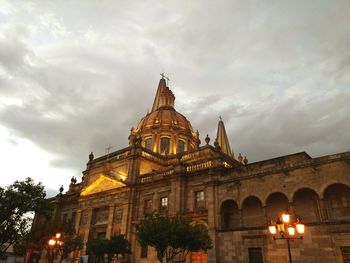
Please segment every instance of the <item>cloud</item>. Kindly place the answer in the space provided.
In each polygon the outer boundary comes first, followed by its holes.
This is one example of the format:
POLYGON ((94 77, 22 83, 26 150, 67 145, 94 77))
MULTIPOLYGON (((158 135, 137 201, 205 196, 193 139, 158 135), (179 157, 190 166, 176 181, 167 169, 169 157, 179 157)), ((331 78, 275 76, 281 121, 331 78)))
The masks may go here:
POLYGON ((94 151, 96 156, 104 154, 109 143, 117 149, 127 146, 129 131, 151 107, 157 86, 160 72, 164 71, 170 75, 170 86, 176 96, 176 109, 187 117, 201 134, 202 142, 207 132, 214 143, 218 117, 223 116, 232 147, 236 153, 243 152, 251 162, 305 150, 314 156, 349 150, 350 88, 350 33, 348 12, 350 5, 348 1, 321 1, 317 3, 301 1, 286 2, 236 1, 219 0, 198 3, 186 1, 167 2, 147 1, 141 3, 106 1, 102 3, 83 1, 56 4, 36 1, 27 2, 7 1, 0 32, 0 123, 19 138, 27 139, 51 155, 50 167, 73 169, 76 176, 84 169, 89 151, 94 151))

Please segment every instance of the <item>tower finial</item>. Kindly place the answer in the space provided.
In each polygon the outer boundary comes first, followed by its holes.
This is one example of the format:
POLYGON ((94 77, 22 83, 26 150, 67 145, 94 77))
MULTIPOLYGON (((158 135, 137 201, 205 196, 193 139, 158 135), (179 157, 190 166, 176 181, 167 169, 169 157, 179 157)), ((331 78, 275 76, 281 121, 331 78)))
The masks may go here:
POLYGON ((170 80, 169 76, 168 76, 164 73, 163 72, 161 73, 160 74, 162 78, 162 79, 166 80, 166 85, 167 87, 170 80))
POLYGON ((219 120, 218 124, 217 135, 216 140, 218 144, 218 146, 220 146, 221 151, 227 155, 232 157, 232 152, 226 132, 225 128, 224 123, 221 116, 219 116, 219 120))
POLYGON ((163 73, 160 74, 162 78, 160 79, 156 95, 154 101, 152 109, 152 112, 160 108, 161 107, 169 107, 174 108, 174 105, 175 97, 173 93, 167 86, 166 80, 167 81, 169 81, 169 78, 163 73))

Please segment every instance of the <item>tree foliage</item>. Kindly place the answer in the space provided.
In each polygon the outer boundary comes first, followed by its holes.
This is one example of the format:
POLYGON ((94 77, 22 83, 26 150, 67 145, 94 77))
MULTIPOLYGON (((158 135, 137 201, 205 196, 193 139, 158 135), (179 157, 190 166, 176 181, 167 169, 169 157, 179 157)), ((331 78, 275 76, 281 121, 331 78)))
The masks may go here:
POLYGON ((130 254, 131 252, 129 240, 125 239, 124 235, 117 235, 112 237, 111 238, 110 240, 106 239, 99 240, 99 239, 92 240, 87 243, 87 250, 90 254, 91 252, 95 258, 95 262, 103 262, 104 256, 107 255, 107 262, 110 263, 117 259, 118 261, 121 255, 123 258, 126 254, 130 254))
POLYGON ((63 241, 63 245, 58 249, 60 254, 60 261, 61 263, 63 259, 66 259, 71 252, 82 249, 83 247, 83 238, 80 236, 76 234, 74 226, 76 224, 70 220, 65 221, 67 222, 62 222, 56 229, 54 232, 57 233, 61 233, 62 239, 61 237, 61 241, 63 241))
POLYGON ((51 217, 52 208, 48 200, 45 198, 46 194, 44 190, 44 186, 40 183, 36 185, 31 178, 27 178, 23 181, 16 181, 11 185, 4 188, 0 187, 0 257, 4 257, 7 249, 11 246, 19 242, 28 235, 30 226, 32 221, 32 213, 40 214, 46 217, 51 217))
POLYGON ((157 258, 161 263, 166 262, 174 262, 175 259, 185 262, 187 254, 192 251, 197 251, 201 250, 206 251, 212 248, 212 242, 206 229, 200 225, 191 226, 191 219, 178 215, 174 217, 169 217, 163 213, 156 212, 146 215, 141 221, 137 230, 137 236, 141 245, 154 247, 157 253, 157 258))
MULTIPOLYGON (((60 262, 64 259, 68 257, 69 253, 78 250, 82 249, 83 245, 83 238, 75 233, 74 223, 70 219, 63 222, 55 222, 53 223, 47 220, 41 220, 32 226, 31 230, 26 236, 20 243, 16 244, 15 249, 23 254, 28 248, 33 250, 40 251, 44 249, 49 250, 48 241, 50 238, 54 237, 56 233, 61 233, 61 241, 63 242, 63 246, 55 249, 59 251, 60 258, 60 262)), ((48 252, 47 256, 50 256, 48 252)))

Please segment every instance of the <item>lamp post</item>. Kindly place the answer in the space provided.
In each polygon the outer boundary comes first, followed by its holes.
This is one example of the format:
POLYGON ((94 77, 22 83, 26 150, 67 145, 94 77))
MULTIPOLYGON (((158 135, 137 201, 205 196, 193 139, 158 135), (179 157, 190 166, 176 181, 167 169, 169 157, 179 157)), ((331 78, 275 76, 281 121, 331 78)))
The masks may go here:
POLYGON ((63 245, 63 241, 61 239, 61 233, 56 233, 56 235, 51 238, 48 242, 48 243, 50 250, 50 263, 53 263, 54 259, 54 250, 55 248, 59 248, 63 245))
POLYGON ((268 228, 273 237, 274 240, 279 239, 285 239, 287 242, 288 254, 289 258, 289 262, 292 263, 292 258, 290 246, 290 241, 292 241, 296 239, 303 239, 303 235, 305 231, 305 226, 302 222, 300 218, 296 216, 291 214, 288 210, 286 210, 278 217, 276 221, 271 221, 268 228))

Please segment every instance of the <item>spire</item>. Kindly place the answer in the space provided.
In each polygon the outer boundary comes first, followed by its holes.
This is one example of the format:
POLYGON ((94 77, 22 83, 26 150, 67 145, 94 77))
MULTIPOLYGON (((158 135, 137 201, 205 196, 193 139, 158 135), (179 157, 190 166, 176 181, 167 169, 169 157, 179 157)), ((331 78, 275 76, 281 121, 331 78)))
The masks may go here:
POLYGON ((156 95, 154 101, 152 109, 152 112, 162 107, 166 106, 171 107, 173 108, 174 106, 175 97, 172 91, 167 87, 165 77, 164 79, 164 74, 160 74, 162 75, 162 78, 160 79, 156 95))
POLYGON ((220 119, 218 123, 217 136, 217 138, 216 139, 220 147, 222 152, 227 155, 232 157, 232 151, 230 147, 225 128, 224 123, 222 120, 221 116, 219 117, 220 119))

